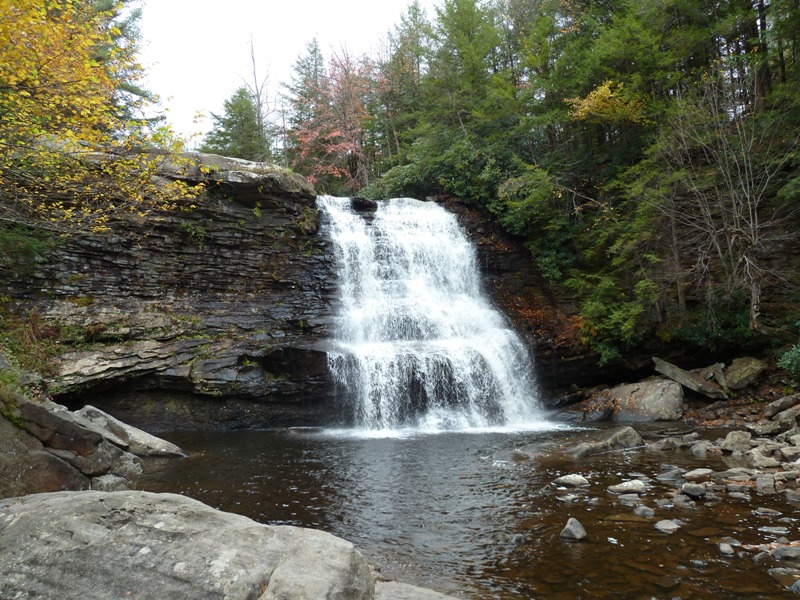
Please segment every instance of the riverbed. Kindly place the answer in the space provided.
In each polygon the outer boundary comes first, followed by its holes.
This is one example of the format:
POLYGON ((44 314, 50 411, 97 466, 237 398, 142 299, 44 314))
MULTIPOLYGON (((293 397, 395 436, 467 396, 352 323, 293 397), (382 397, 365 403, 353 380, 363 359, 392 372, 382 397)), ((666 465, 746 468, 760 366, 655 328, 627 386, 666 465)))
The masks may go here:
MULTIPOLYGON (((469 599, 518 600, 532 598, 796 598, 766 571, 776 565, 753 561, 755 554, 736 545, 769 543, 783 536, 799 539, 795 508, 781 494, 760 495, 753 491, 748 499, 727 497, 683 505, 666 502, 677 483, 656 478, 672 466, 721 470, 734 466, 719 456, 698 457, 687 451, 654 452, 641 449, 613 452, 580 459, 566 458, 561 447, 595 433, 590 429, 563 429, 539 431, 380 435, 306 429, 164 434, 165 438, 183 447, 190 457, 178 460, 148 460, 140 490, 183 493, 220 509, 246 515, 261 523, 320 528, 352 541, 383 576, 469 599), (652 518, 634 515, 635 503, 608 492, 605 487, 634 477, 647 481, 649 488, 639 502, 656 510, 652 518), (558 536, 570 516, 580 519, 590 536, 582 542, 566 542, 558 536), (551 485, 556 476, 578 472, 590 481, 589 487, 576 491, 551 485), (659 532, 653 526, 660 519, 680 520, 683 524, 673 535, 659 532), (718 544, 731 541, 740 555, 722 556, 718 544), (523 447, 533 459, 523 461, 513 450, 523 447)), ((636 427, 647 437, 657 435, 666 425, 636 427)))

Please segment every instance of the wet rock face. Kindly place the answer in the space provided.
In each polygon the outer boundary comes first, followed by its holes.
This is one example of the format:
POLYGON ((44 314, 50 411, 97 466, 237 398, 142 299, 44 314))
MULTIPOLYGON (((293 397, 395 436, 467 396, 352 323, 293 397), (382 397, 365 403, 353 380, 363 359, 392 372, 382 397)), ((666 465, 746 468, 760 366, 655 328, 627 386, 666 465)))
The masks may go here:
MULTIPOLYGON (((306 400, 316 407, 329 396, 325 352, 320 347, 328 332, 336 283, 328 243, 318 232, 319 220, 313 188, 299 175, 264 165, 203 155, 195 157, 191 167, 164 164, 164 176, 195 182, 205 181, 210 193, 196 201, 197 209, 171 213, 156 221, 115 223, 110 233, 70 237, 47 251, 33 273, 10 283, 8 294, 22 311, 33 309, 61 328, 62 336, 78 342, 60 358, 59 373, 48 381, 52 394, 76 408, 86 401, 101 407, 121 392, 161 390, 189 397, 246 399, 275 407, 283 415, 306 400), (212 165, 202 170, 194 163, 212 165)), ((262 409, 263 421, 269 422, 268 411, 262 409)))

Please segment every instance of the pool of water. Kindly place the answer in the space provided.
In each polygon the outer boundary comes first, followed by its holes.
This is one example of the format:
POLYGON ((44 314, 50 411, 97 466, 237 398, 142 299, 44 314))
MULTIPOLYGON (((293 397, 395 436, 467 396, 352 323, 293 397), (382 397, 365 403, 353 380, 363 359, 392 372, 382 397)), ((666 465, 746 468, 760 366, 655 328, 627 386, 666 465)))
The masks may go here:
POLYGON ((687 452, 656 453, 639 450, 612 453, 576 460, 565 458, 559 448, 593 432, 587 430, 461 433, 381 437, 315 430, 167 433, 163 437, 185 448, 190 457, 178 460, 148 459, 140 490, 183 493, 220 509, 245 515, 263 523, 298 525, 322 529, 352 541, 385 576, 469 599, 586 598, 796 598, 766 572, 771 564, 759 564, 747 556, 723 557, 717 545, 728 535, 745 544, 775 541, 777 535, 758 530, 767 524, 787 527, 790 539, 798 539, 795 509, 780 495, 762 496, 753 493, 751 501, 724 498, 720 502, 697 503, 693 508, 657 507, 655 501, 666 497, 676 484, 655 480, 665 463, 686 467, 728 468, 719 457, 699 458, 687 452), (652 487, 641 500, 656 511, 654 519, 641 518, 606 490, 606 486, 636 476, 649 476, 652 487), (579 472, 592 482, 586 493, 567 498, 568 492, 550 486, 555 476, 579 472), (559 534, 570 515, 579 519, 587 529, 588 539, 580 543, 561 541, 559 534), (667 518, 684 520, 684 526, 673 535, 661 534, 652 527, 657 520, 667 518), (523 446, 534 455, 531 461, 516 462, 512 451, 523 446), (782 516, 763 517, 753 512, 758 506, 781 510, 782 516))

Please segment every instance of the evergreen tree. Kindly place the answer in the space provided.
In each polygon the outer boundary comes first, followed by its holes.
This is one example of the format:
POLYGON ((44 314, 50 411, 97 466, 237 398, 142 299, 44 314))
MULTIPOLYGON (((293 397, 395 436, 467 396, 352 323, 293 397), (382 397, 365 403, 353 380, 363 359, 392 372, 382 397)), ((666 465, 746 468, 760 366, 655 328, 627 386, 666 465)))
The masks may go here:
POLYGON ((270 147, 267 141, 267 132, 262 131, 259 126, 258 110, 251 94, 246 86, 241 86, 234 93, 223 105, 224 111, 222 115, 212 114, 213 128, 204 138, 200 151, 214 153, 247 160, 265 162, 271 159, 270 147))

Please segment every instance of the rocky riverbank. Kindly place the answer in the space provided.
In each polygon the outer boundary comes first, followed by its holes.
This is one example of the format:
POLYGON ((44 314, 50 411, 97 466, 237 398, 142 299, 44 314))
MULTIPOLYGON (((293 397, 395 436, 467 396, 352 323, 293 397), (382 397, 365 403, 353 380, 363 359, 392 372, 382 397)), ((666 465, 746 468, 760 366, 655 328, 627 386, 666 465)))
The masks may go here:
MULTIPOLYGON (((589 440, 558 449, 559 453, 575 458, 575 463, 538 494, 554 496, 563 506, 563 529, 560 535, 564 543, 580 542, 591 538, 603 526, 592 519, 592 511, 598 511, 601 504, 617 505, 622 513, 618 517, 613 544, 622 539, 629 545, 641 543, 643 552, 648 552, 643 525, 648 523, 653 535, 673 536, 683 532, 690 536, 704 538, 722 561, 748 561, 770 575, 776 586, 774 593, 767 589, 741 589, 743 596, 770 597, 781 589, 800 594, 800 532, 795 515, 800 502, 800 394, 791 394, 753 408, 744 418, 749 419, 741 429, 725 430, 724 435, 714 436, 715 429, 684 427, 654 435, 650 428, 647 440, 630 425, 591 435, 589 440), (603 483, 598 487, 598 476, 582 468, 580 463, 593 455, 617 452, 621 457, 630 452, 646 453, 661 464, 653 472, 617 473, 616 481, 605 474, 603 483), (675 456, 688 453, 705 466, 688 469, 675 465, 675 456)), ((702 413, 719 419, 726 412, 725 423, 742 422, 741 408, 737 406, 722 407, 718 404, 692 413, 685 423, 696 423, 702 413)), ((511 459, 520 462, 538 459, 537 451, 520 448, 511 459)), ((665 590, 679 589, 680 580, 668 577, 661 581, 665 590)), ((703 570, 708 559, 698 557, 692 566, 703 570)), ((745 570, 753 567, 740 564, 734 568, 745 570)), ((665 560, 654 553, 654 561, 665 560)))

